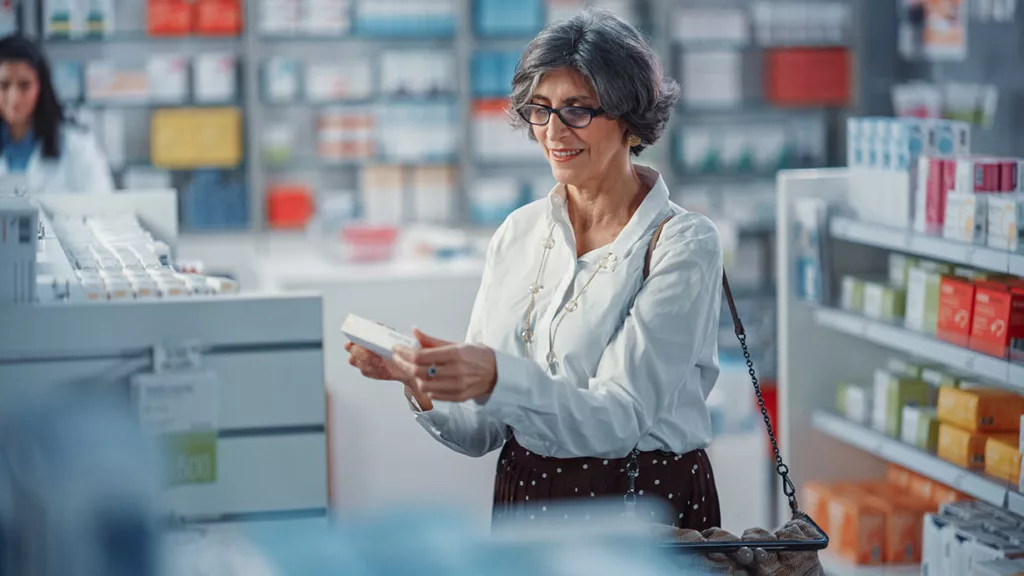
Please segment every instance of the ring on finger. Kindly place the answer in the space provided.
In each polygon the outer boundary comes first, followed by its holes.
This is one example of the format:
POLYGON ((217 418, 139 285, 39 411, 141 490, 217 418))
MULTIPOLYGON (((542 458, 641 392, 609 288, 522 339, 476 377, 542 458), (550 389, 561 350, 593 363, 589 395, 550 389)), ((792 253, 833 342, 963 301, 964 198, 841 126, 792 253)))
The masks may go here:
POLYGON ((437 373, 437 367, 435 364, 431 364, 427 370, 427 376, 432 379, 436 377, 437 373))

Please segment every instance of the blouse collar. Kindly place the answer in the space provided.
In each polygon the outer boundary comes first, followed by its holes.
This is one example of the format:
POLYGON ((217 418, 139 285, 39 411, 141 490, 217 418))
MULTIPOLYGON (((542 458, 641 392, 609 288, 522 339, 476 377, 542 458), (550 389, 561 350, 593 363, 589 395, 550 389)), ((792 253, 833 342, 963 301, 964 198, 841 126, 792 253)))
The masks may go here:
MULTIPOLYGON (((645 183, 654 182, 650 190, 627 224, 612 243, 607 247, 607 251, 621 258, 627 255, 632 247, 645 237, 647 232, 659 222, 654 222, 665 210, 669 201, 669 191, 661 175, 655 170, 646 166, 636 165, 637 172, 645 183)), ((568 214, 565 189, 562 184, 557 184, 548 195, 549 209, 549 217, 553 223, 562 229, 566 242, 575 248, 575 240, 568 214)))

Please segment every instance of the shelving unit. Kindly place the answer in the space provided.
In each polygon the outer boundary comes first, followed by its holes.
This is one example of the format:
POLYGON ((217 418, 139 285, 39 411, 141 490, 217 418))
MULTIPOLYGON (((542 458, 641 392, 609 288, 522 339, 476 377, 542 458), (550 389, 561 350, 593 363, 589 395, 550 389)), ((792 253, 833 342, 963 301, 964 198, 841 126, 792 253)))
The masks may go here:
POLYGON ((1024 276, 1024 254, 1016 254, 1001 250, 958 242, 905 230, 844 217, 833 217, 830 222, 829 230, 831 238, 934 259, 967 266, 983 270, 1024 276))
POLYGON ((918 358, 943 365, 954 370, 984 378, 988 381, 1024 392, 1024 365, 993 357, 942 341, 917 332, 836 309, 814 307, 814 316, 818 325, 839 332, 918 358))
MULTIPOLYGON (((798 218, 796 205, 804 200, 821 201, 833 206, 845 205, 849 192, 849 177, 847 169, 782 171, 778 176, 778 289, 780 386, 779 426, 782 453, 792 471, 799 491, 805 481, 851 481, 882 478, 887 463, 896 463, 916 473, 1018 514, 1024 512, 1024 496, 1014 487, 976 471, 964 469, 899 440, 834 414, 836 387, 840 382, 870 382, 871 371, 894 357, 907 356, 946 367, 950 373, 974 377, 980 382, 1024 392, 1024 365, 978 353, 896 325, 833 308, 834 295, 827 292, 836 282, 827 282, 820 301, 809 302, 797 296, 804 269, 797 269, 798 256, 806 258, 804 218, 798 218)), ((824 277, 837 280, 841 274, 873 274, 886 269, 885 250, 903 252, 1006 272, 1016 255, 963 245, 834 216, 819 221, 817 234, 823 243, 824 277)), ((917 573, 921 567, 850 568, 839 562, 829 563, 829 574, 874 575, 917 573)))

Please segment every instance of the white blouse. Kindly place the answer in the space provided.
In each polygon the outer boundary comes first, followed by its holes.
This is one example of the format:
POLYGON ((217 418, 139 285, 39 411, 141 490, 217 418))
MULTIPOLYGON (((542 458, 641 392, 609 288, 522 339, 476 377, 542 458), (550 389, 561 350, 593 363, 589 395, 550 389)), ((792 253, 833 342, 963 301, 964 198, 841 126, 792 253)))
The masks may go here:
POLYGON ((457 452, 477 457, 501 447, 513 432, 519 444, 538 454, 555 457, 624 457, 637 444, 642 451, 662 450, 680 454, 709 446, 712 428, 706 400, 718 377, 717 339, 722 291, 722 254, 716 226, 706 217, 675 206, 659 173, 640 167, 642 175, 656 183, 614 242, 577 258, 575 238, 568 215, 564 190, 559 185, 545 198, 513 212, 498 229, 489 245, 482 282, 472 312, 467 341, 492 347, 497 358, 497 382, 490 397, 461 403, 435 402, 433 410, 420 412, 413 406, 418 421, 436 439, 457 452), (523 340, 531 289, 546 251, 547 255, 530 319, 534 334, 528 347, 523 340), (646 251, 653 232, 669 216, 651 259, 648 281, 641 278, 646 251))

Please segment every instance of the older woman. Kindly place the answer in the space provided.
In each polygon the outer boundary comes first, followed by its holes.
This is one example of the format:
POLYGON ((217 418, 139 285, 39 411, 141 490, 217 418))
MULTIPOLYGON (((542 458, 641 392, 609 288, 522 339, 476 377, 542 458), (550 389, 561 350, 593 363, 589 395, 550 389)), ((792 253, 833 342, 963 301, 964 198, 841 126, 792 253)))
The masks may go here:
POLYGON ((707 218, 674 205, 660 174, 631 160, 661 137, 678 97, 678 85, 664 77, 655 55, 636 29, 606 11, 588 11, 544 29, 525 49, 514 77, 510 105, 516 123, 526 126, 550 164, 557 185, 546 198, 515 211, 498 229, 489 245, 484 272, 465 343, 445 342, 417 332, 421 349, 397 349, 391 362, 349 343, 350 361, 368 377, 402 381, 418 422, 441 443, 460 453, 476 457, 501 448, 495 486, 494 517, 544 514, 550 501, 626 494, 629 457, 636 457, 641 468, 636 487, 640 499, 660 497, 674 510, 676 526, 697 529, 720 525, 720 514, 712 469, 704 450, 710 442, 711 426, 706 400, 718 377, 717 346, 723 260, 716 228, 707 218))

